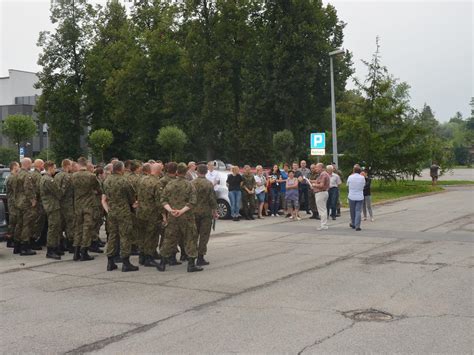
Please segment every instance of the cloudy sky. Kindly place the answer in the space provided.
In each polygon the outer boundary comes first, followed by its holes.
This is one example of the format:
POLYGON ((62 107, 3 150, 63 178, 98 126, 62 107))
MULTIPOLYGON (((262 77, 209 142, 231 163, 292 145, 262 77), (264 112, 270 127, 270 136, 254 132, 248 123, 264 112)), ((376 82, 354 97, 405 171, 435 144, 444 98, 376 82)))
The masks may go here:
MULTIPOLYGON (((425 102, 431 106, 440 121, 447 121, 458 110, 466 117, 470 114, 469 100, 474 96, 474 59, 473 55, 474 39, 474 6, 472 0, 411 1, 405 0, 365 0, 322 0, 326 3, 330 2, 337 8, 340 18, 347 23, 344 47, 353 53, 356 72, 355 76, 362 78, 366 72, 360 60, 370 58, 375 49, 375 37, 380 36, 382 60, 394 76, 409 83, 411 87, 412 105, 416 108, 421 108, 425 102)), ((0 0, 0 76, 6 76, 10 68, 37 72, 39 68, 36 63, 38 52, 36 45, 39 31, 52 28, 49 22, 49 8, 50 0, 0 0)))

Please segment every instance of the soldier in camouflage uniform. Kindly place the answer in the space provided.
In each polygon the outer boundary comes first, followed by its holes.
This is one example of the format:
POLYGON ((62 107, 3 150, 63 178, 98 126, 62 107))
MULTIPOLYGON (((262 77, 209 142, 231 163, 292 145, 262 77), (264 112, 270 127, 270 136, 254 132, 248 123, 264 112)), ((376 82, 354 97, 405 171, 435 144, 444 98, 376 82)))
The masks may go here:
POLYGON ((195 218, 196 226, 199 240, 198 245, 198 256, 196 264, 199 266, 205 265, 209 265, 209 262, 204 259, 204 256, 207 252, 207 246, 210 236, 213 218, 217 218, 217 203, 213 185, 210 181, 206 179, 207 170, 207 166, 203 164, 198 166, 197 171, 198 177, 191 182, 196 192, 197 204, 193 210, 195 218))
POLYGON ((72 183, 72 162, 68 159, 64 159, 61 164, 63 170, 55 175, 54 179, 61 192, 60 206, 61 220, 61 232, 64 232, 66 236, 66 247, 70 254, 74 252, 73 248, 75 229, 74 198, 74 193, 72 183))
MULTIPOLYGON (((7 247, 13 247, 19 243, 15 234, 15 230, 18 216, 18 212, 15 206, 15 196, 14 191, 16 179, 17 174, 19 170, 19 166, 18 162, 11 162, 9 166, 10 170, 10 174, 6 181, 6 191, 8 207, 8 214, 9 218, 8 223, 8 228, 9 238, 7 242, 7 247)), ((14 249, 15 254, 19 254, 19 248, 14 249)))
POLYGON ((242 205, 243 213, 244 217, 248 220, 254 220, 253 215, 255 211, 255 195, 256 181, 254 176, 251 172, 249 165, 244 165, 244 174, 242 174, 241 191, 242 189, 242 205))
POLYGON ((95 222, 94 217, 96 206, 96 194, 100 192, 100 186, 95 175, 87 170, 87 159, 82 157, 78 159, 79 171, 75 172, 72 177, 72 183, 74 191, 74 205, 76 230, 74 242, 74 261, 82 260, 80 261, 94 260, 88 253, 94 233, 95 222))
MULTIPOLYGON (((168 225, 166 229, 166 234, 161 253, 162 258, 157 269, 164 272, 167 258, 171 257, 175 251, 177 243, 181 239, 186 240, 186 253, 189 257, 187 271, 190 272, 202 271, 202 268, 195 265, 195 260, 197 256, 197 234, 194 216, 192 209, 196 206, 196 194, 194 189, 190 182, 185 179, 187 167, 183 162, 177 165, 177 179, 169 182, 163 191, 161 198, 161 204, 168 213, 168 225)), ((168 167, 170 174, 175 172, 175 165, 168 167)))
POLYGON ((21 168, 17 175, 14 186, 15 206, 18 213, 18 218, 15 232, 19 243, 20 255, 23 256, 34 255, 37 253, 31 250, 30 241, 33 236, 33 229, 36 224, 36 211, 37 197, 35 188, 32 181, 32 177, 29 171, 32 163, 30 158, 23 158, 21 162, 21 168))
POLYGON ((137 190, 138 196, 137 218, 141 236, 143 240, 142 244, 143 248, 140 254, 139 261, 141 265, 148 266, 158 266, 154 259, 158 243, 158 239, 161 225, 163 218, 164 211, 160 203, 161 191, 161 184, 158 175, 159 170, 157 165, 147 163, 143 165, 143 176, 139 181, 137 190))
POLYGON ((53 177, 56 169, 55 162, 47 161, 44 165, 46 172, 41 178, 39 185, 40 189, 40 194, 43 206, 47 216, 48 222, 47 245, 47 251, 46 258, 50 258, 60 260, 62 252, 59 251, 59 246, 61 231, 61 217, 60 206, 61 192, 53 177))
MULTIPOLYGON (((168 162, 166 165, 166 172, 164 176, 160 179, 161 189, 161 194, 168 183, 176 179, 176 172, 177 164, 174 162, 168 162), (173 173, 169 172, 173 170, 173 173)), ((178 251, 177 245, 174 253, 168 258, 167 262, 171 265, 179 265, 182 264, 176 260, 176 255, 178 251)), ((166 231, 165 233, 167 223, 163 223, 161 230, 161 236, 159 244, 160 251, 163 245, 164 241, 166 237, 166 231)), ((168 213, 164 210, 165 215, 168 213)), ((184 248, 181 252, 184 253, 184 248)), ((161 251, 160 254, 161 257, 161 251)))
POLYGON ((103 185, 104 175, 104 171, 102 167, 98 167, 94 169, 92 166, 92 171, 96 177, 99 183, 100 189, 95 198, 96 203, 96 207, 94 215, 94 220, 95 224, 94 229, 94 236, 91 244, 90 251, 97 253, 103 253, 103 250, 99 247, 103 245, 100 239, 100 230, 103 223, 104 217, 104 210, 102 206, 103 185))
POLYGON ((113 164, 113 172, 104 182, 104 192, 103 205, 107 214, 109 235, 107 246, 107 254, 108 258, 107 271, 111 271, 117 269, 114 259, 116 252, 116 241, 120 239, 120 248, 122 263, 122 272, 136 271, 140 268, 131 264, 129 259, 130 257, 132 238, 132 210, 138 206, 135 197, 135 193, 127 178, 124 177, 124 164, 119 161, 113 164))
POLYGON ((35 187, 36 193, 37 202, 36 209, 36 224, 34 228, 34 235, 33 248, 37 250, 41 250, 40 245, 45 241, 41 239, 43 235, 43 230, 45 226, 46 220, 46 214, 41 201, 39 184, 41 179, 44 168, 44 161, 40 159, 36 159, 33 164, 34 168, 32 175, 32 180, 35 187))
MULTIPOLYGON (((126 176, 134 192, 135 200, 137 199, 137 195, 138 183, 141 178, 140 172, 141 166, 137 161, 133 160, 127 164, 128 166, 129 172, 126 176)), ((138 252, 138 250, 142 251, 143 247, 143 240, 139 233, 139 229, 138 222, 136 217, 136 213, 137 212, 133 211, 132 218, 132 223, 133 227, 132 234, 132 250, 131 254, 135 256, 138 252)))

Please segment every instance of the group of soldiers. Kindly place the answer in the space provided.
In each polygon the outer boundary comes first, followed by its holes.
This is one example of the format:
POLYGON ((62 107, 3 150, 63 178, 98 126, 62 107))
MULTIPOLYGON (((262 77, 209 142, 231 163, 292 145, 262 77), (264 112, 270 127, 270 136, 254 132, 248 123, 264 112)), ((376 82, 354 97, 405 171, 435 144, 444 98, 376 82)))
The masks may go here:
POLYGON ((187 164, 170 162, 164 166, 162 162, 150 161, 143 163, 136 161, 121 161, 114 159, 104 167, 96 167, 83 156, 76 161, 63 159, 59 173, 54 162, 23 158, 20 164, 14 162, 10 164, 11 174, 7 181, 7 194, 9 210, 9 227, 13 242, 13 252, 24 256, 35 255, 34 246, 47 220, 46 257, 59 260, 66 251, 73 254, 74 261, 86 261, 95 259, 88 252, 104 252, 99 248, 105 245, 98 236, 105 219, 107 265, 107 271, 118 269, 117 263, 122 262, 122 272, 136 271, 140 268, 130 263, 130 255, 139 254, 139 265, 156 268, 160 271, 165 271, 167 265, 181 265, 176 256, 179 248, 181 261, 188 261, 187 272, 203 271, 201 266, 210 264, 205 258, 213 221, 217 216, 217 204, 213 184, 206 179, 207 165, 199 165, 190 179, 187 164))

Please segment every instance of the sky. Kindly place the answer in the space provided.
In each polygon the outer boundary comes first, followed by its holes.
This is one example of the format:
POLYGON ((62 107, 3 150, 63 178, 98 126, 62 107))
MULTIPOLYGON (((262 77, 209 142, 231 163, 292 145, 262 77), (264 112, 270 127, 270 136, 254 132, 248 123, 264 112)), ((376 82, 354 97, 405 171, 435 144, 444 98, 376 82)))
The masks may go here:
MULTIPOLYGON (((356 77, 362 79, 366 73, 365 66, 361 63, 361 59, 370 59, 375 50, 375 38, 380 37, 382 61, 392 75, 410 85, 411 103, 414 108, 421 109, 425 103, 431 106, 437 119, 442 122, 447 121, 459 110, 465 118, 470 115, 469 101, 474 95, 474 58, 473 54, 474 42, 474 0, 442 0, 436 1, 420 0, 416 1, 402 0, 322 0, 325 4, 330 3, 336 7, 340 19, 346 22, 344 48, 352 52, 356 77)), ((39 31, 52 29, 49 18, 50 0, 0 0, 0 77, 8 76, 8 69, 35 71, 40 69, 36 63, 39 51, 36 45, 39 31)), ((353 84, 349 82, 347 88, 353 88, 353 84)))

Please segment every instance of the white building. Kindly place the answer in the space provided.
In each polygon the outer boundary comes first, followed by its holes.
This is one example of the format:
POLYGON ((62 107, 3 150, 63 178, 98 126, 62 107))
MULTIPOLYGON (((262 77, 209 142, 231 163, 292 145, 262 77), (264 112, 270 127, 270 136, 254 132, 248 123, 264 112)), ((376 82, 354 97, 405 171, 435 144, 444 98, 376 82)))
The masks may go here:
POLYGON ((36 73, 24 71, 19 70, 9 69, 9 76, 5 77, 0 77, 0 106, 7 105, 11 105, 16 103, 15 99, 20 97, 31 96, 36 96, 41 94, 40 90, 34 88, 34 84, 38 81, 38 77, 36 73))

